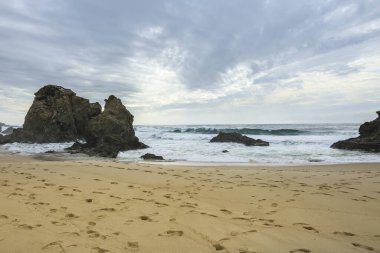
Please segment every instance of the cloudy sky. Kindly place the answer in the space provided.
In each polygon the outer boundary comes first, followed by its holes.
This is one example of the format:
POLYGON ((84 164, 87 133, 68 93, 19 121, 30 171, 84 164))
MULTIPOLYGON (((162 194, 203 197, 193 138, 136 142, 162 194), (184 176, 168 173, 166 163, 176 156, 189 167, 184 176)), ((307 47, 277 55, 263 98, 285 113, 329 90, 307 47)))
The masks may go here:
POLYGON ((58 84, 73 90, 79 95, 101 103, 110 94, 117 95, 134 115, 136 124, 262 123, 296 123, 361 122, 375 118, 374 112, 380 109, 380 1, 376 0, 312 0, 167 0, 112 1, 74 0, 14 0, 0 2, 0 121, 15 124, 22 124, 25 115, 33 99, 33 93, 47 83, 58 84))

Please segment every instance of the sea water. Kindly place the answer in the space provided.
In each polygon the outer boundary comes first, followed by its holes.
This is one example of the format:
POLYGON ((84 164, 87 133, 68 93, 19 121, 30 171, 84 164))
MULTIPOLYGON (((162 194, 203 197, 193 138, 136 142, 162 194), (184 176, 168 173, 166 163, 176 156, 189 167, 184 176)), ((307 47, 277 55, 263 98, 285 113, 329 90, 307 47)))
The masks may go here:
MULTIPOLYGON (((365 162, 380 162, 380 154, 357 151, 337 150, 329 147, 336 141, 358 136, 358 131, 360 124, 320 124, 262 125, 251 125, 197 125, 145 126, 139 125, 135 127, 136 136, 144 143, 151 147, 147 149, 119 152, 118 159, 122 161, 141 161, 140 156, 146 153, 152 153, 163 156, 167 160, 181 162, 220 163, 272 164, 348 163, 365 162), (220 132, 238 132, 253 138, 267 141, 271 144, 266 147, 247 146, 235 143, 209 143, 210 139, 220 132)), ((71 143, 29 144, 13 143, 0 146, 1 149, 26 154, 42 153, 50 150, 61 151, 73 144, 71 143)))
POLYGON ((336 141, 358 136, 358 131, 360 124, 323 124, 317 125, 313 124, 267 125, 189 125, 167 126, 136 126, 136 135, 151 148, 140 150, 121 152, 118 157, 122 160, 137 161, 140 156, 148 152, 163 156, 166 160, 189 162, 198 162, 268 164, 288 164, 325 163, 380 162, 380 155, 366 152, 340 150, 329 148, 336 141), (270 143, 268 147, 252 146, 247 146, 235 143, 209 143, 212 137, 216 136, 218 132, 237 132, 256 139, 261 139, 270 143), (224 154, 223 150, 229 151, 224 154))

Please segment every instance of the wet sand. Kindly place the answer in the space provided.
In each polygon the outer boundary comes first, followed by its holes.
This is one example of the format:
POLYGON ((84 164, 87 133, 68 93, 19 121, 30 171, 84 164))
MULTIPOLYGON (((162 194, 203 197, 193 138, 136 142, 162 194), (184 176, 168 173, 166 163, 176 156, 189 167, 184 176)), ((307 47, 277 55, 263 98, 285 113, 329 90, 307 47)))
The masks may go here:
POLYGON ((176 252, 181 253, 194 252, 232 252, 241 253, 264 252, 380 252, 380 164, 354 164, 346 165, 246 167, 204 166, 197 167, 162 164, 129 164, 113 161, 101 161, 89 160, 77 161, 46 159, 1 154, 0 159, 0 252, 94 252, 98 253, 113 252, 176 252))

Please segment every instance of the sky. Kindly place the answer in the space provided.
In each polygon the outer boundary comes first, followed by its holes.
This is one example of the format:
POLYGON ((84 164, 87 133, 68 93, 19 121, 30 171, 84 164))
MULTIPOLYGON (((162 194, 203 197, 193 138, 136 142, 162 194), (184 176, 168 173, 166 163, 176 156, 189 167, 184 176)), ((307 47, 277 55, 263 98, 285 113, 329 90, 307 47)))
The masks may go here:
POLYGON ((104 99, 113 94, 120 98, 135 117, 135 124, 215 124, 332 123, 359 123, 376 118, 375 111, 380 110, 380 0, 286 0, 138 0, 112 0, 108 1, 94 0, 13 0, 0 2, 0 122, 21 125, 38 89, 47 84, 56 84, 71 89, 79 95, 104 105, 104 99))

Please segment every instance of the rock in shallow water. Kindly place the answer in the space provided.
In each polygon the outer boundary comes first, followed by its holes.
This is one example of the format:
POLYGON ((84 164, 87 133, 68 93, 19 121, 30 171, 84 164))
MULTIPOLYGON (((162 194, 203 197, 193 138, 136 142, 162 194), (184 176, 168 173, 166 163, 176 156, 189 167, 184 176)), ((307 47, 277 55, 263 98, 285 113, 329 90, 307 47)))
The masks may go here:
POLYGON ((121 102, 121 100, 112 95, 107 99, 105 101, 105 108, 103 112, 91 119, 88 123, 84 136, 86 143, 84 144, 76 143, 68 149, 72 152, 79 152, 94 156, 110 157, 114 158, 118 155, 119 151, 124 151, 134 149, 140 149, 147 148, 148 146, 140 142, 136 136, 133 127, 133 116, 125 107, 121 102))
POLYGON ((380 111, 377 111, 378 117, 374 120, 370 122, 366 122, 360 126, 359 131, 359 137, 349 139, 345 140, 339 141, 331 145, 331 148, 339 149, 352 150, 356 150, 374 152, 380 152, 380 111))
POLYGON ((145 154, 140 157, 145 160, 165 160, 162 156, 158 156, 154 154, 148 153, 145 154))
POLYGON ((212 138, 210 141, 211 142, 230 142, 239 143, 243 144, 247 146, 269 146, 269 142, 264 141, 260 139, 254 139, 243 135, 239 133, 226 133, 220 132, 217 136, 212 138))

